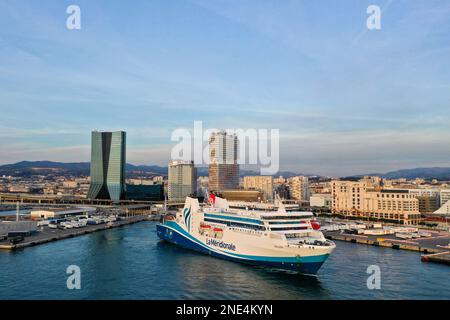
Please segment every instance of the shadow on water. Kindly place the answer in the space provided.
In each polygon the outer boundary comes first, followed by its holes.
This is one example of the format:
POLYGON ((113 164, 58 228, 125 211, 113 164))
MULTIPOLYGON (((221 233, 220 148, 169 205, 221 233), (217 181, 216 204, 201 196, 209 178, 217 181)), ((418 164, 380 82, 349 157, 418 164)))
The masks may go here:
MULTIPOLYGON (((191 283, 196 283, 192 290, 198 289, 202 281, 209 285, 216 285, 221 287, 221 294, 210 298, 242 299, 331 299, 330 292, 326 289, 318 276, 305 275, 290 271, 253 266, 213 257, 174 245, 164 241, 159 241, 156 246, 158 252, 165 263, 165 267, 171 270, 181 283, 184 283, 188 288, 191 283), (203 277, 198 275, 199 269, 207 275, 203 277), (179 263, 182 267, 176 268, 179 263)), ((187 296, 193 298, 200 296, 187 296)))

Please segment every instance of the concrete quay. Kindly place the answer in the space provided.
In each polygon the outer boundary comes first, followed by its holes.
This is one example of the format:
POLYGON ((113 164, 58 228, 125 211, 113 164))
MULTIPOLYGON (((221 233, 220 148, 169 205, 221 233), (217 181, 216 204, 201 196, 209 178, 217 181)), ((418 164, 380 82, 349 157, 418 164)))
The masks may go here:
POLYGON ((450 265, 450 251, 446 251, 444 252, 436 253, 434 254, 424 255, 423 254, 421 258, 422 262, 432 262, 445 264, 450 265))
POLYGON ((116 228, 135 223, 148 220, 150 218, 146 215, 137 215, 139 216, 134 216, 123 218, 119 221, 94 225, 88 225, 82 228, 75 228, 63 230, 61 229, 52 229, 48 227, 44 227, 37 233, 25 238, 23 241, 16 244, 12 244, 7 240, 0 240, 0 249, 9 250, 16 250, 50 242, 74 237, 109 229, 116 228))
POLYGON ((442 263, 450 265, 450 253, 448 245, 450 242, 450 234, 446 232, 433 232, 432 237, 404 240, 396 239, 394 235, 377 236, 359 235, 342 233, 339 231, 328 231, 323 233, 327 239, 376 246, 400 250, 405 250, 423 253, 421 260, 424 262, 433 262, 442 263))

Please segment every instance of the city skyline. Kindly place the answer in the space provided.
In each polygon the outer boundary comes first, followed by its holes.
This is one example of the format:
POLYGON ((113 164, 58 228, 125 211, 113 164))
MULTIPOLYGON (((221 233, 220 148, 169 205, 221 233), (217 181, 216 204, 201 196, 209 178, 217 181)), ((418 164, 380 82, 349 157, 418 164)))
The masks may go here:
POLYGON ((210 128, 280 128, 280 169, 311 174, 341 176, 419 167, 450 166, 450 149, 445 147, 450 139, 448 107, 450 99, 450 71, 448 38, 450 34, 450 5, 441 0, 419 3, 382 1, 378 3, 383 10, 381 30, 371 31, 365 29, 367 1, 329 2, 318 4, 293 1, 283 3, 268 1, 260 2, 185 1, 175 8, 159 1, 151 3, 136 1, 133 6, 116 3, 106 6, 85 1, 78 2, 82 12, 82 30, 68 31, 65 26, 67 3, 17 3, 0 2, 1 69, 2 124, 0 128, 3 154, 0 164, 29 160, 48 160, 68 162, 87 161, 90 155, 89 135, 92 129, 128 132, 128 159, 130 163, 166 165, 170 160, 170 133, 178 127, 191 128, 194 120, 201 120, 210 128))

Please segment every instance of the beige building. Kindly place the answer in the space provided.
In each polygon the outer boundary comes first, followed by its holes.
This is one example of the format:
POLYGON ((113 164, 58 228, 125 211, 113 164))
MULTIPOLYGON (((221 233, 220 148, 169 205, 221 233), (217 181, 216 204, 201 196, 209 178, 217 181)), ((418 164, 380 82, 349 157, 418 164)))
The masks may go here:
POLYGON ((80 208, 73 208, 61 209, 63 208, 48 209, 32 210, 30 213, 30 217, 32 220, 47 219, 60 218, 64 218, 68 216, 85 215, 93 214, 93 213, 97 212, 97 209, 93 207, 82 207, 80 208))
POLYGON ((419 201, 414 194, 410 194, 408 190, 396 189, 392 189, 376 190, 372 189, 366 191, 364 201, 363 199, 364 207, 364 212, 372 218, 393 221, 407 225, 416 224, 420 223, 419 201))
POLYGON ((414 194, 410 194, 408 190, 396 189, 383 189, 371 181, 365 180, 358 181, 332 181, 332 212, 349 217, 358 217, 365 218, 382 219, 404 224, 408 225, 420 223, 419 201, 414 194))
POLYGON ((127 184, 134 185, 152 185, 154 184, 153 180, 143 179, 127 179, 127 184))
POLYGON ((78 186, 78 182, 76 181, 64 181, 63 183, 63 187, 66 188, 77 188, 78 186))
POLYGON ((310 197, 310 207, 313 208, 324 208, 331 209, 332 205, 332 195, 330 194, 324 193, 320 193, 318 194, 312 194, 310 197))
POLYGON ((156 183, 163 183, 164 181, 164 177, 162 176, 157 176, 153 177, 153 182, 156 183))
POLYGON ((184 202, 186 197, 196 192, 197 186, 197 172, 192 161, 191 162, 177 161, 173 161, 169 164, 168 173, 168 196, 169 200, 180 201, 184 202))
POLYGON ((289 178, 288 181, 290 189, 290 194, 292 199, 300 201, 309 201, 309 181, 308 177, 302 176, 297 176, 295 177, 289 178))
POLYGON ((262 191, 266 200, 273 200, 273 177, 271 176, 246 176, 243 180, 243 185, 244 189, 249 190, 257 190, 262 191))
POLYGON ((275 185, 281 185, 285 183, 286 183, 286 179, 284 177, 280 176, 278 177, 273 179, 274 186, 275 185))
POLYGON ((359 181, 362 182, 367 184, 365 185, 369 185, 374 187, 378 187, 382 185, 383 181, 384 180, 380 177, 376 176, 365 176, 359 181))
POLYGON ((345 215, 353 215, 357 216, 361 214, 362 216, 362 200, 364 197, 365 192, 367 188, 367 182, 357 181, 332 181, 332 212, 335 213, 345 215))

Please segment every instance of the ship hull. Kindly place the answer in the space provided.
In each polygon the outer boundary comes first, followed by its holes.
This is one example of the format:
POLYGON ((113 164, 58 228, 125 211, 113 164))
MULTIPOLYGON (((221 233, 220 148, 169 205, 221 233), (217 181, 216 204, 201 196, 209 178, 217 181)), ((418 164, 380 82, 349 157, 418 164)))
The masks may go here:
POLYGON ((328 257, 329 254, 301 257, 274 257, 241 255, 222 252, 205 244, 205 243, 189 234, 175 223, 171 223, 170 225, 162 224, 157 224, 157 234, 159 238, 184 248, 192 250, 215 257, 248 265, 293 271, 303 274, 311 275, 315 275, 328 257))

